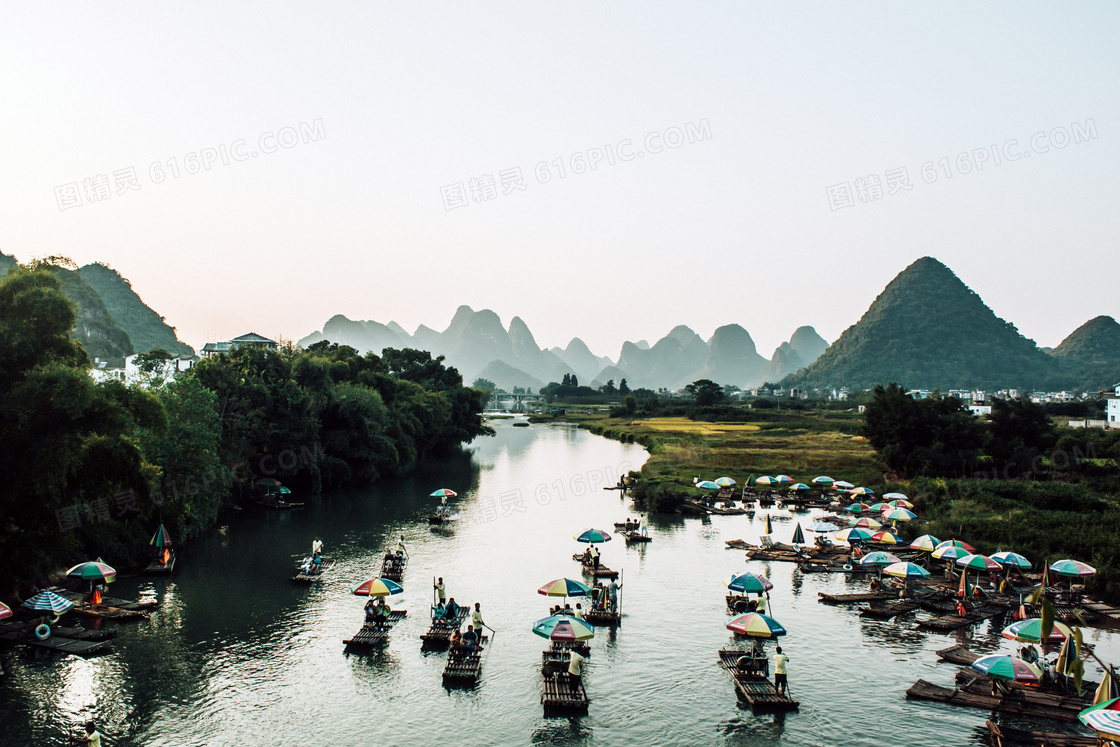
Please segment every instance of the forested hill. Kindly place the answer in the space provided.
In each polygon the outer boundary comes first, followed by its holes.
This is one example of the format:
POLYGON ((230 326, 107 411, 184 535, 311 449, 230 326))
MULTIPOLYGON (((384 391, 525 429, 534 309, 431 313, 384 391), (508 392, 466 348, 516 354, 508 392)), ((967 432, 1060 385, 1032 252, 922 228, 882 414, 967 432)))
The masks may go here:
POLYGON ((144 352, 157 348, 163 349, 174 355, 190 356, 194 354, 193 348, 177 339, 175 328, 166 323, 164 317, 145 304, 132 287, 131 283, 116 271, 101 263, 84 265, 80 271, 83 279, 98 293, 108 311, 120 327, 126 331, 136 352, 144 352))
POLYGON ((1060 366, 1056 360, 1019 333, 1015 326, 1000 318, 945 265, 929 256, 915 261, 890 282, 857 323, 845 331, 816 362, 785 380, 786 384, 799 386, 864 388, 894 380, 913 388, 1016 387, 1023 389, 1042 388, 1058 379, 1060 366))

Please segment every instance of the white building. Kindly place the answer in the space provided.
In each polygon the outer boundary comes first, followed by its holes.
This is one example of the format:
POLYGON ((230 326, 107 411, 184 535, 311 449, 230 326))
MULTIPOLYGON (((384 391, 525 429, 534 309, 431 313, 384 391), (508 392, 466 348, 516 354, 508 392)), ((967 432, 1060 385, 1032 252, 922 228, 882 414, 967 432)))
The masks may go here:
POLYGON ((1114 389, 1114 394, 1108 398, 1106 413, 1107 427, 1112 428, 1120 428, 1120 384, 1117 384, 1114 389))
POLYGON ((990 416, 992 411, 992 405, 986 405, 974 404, 969 406, 970 413, 974 416, 990 416))

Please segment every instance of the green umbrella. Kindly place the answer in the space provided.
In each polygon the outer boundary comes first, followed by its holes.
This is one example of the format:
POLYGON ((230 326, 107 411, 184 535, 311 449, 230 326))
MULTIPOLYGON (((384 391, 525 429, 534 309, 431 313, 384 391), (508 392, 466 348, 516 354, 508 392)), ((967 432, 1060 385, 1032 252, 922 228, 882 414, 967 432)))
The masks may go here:
POLYGON ((152 538, 149 544, 153 545, 159 548, 171 547, 173 543, 163 523, 161 523, 152 538))

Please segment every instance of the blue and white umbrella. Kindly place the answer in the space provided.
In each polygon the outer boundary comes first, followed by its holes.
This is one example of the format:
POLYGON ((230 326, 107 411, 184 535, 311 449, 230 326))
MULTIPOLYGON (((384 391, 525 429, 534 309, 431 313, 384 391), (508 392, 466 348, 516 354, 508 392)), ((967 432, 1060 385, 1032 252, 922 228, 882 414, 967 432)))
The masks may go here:
POLYGON ((54 614, 60 614, 69 610, 74 607, 74 603, 52 591, 46 590, 35 595, 29 599, 23 602, 22 606, 30 610, 54 614))
POLYGON ((825 532, 823 533, 838 531, 840 527, 830 522, 821 521, 808 526, 807 529, 814 532, 825 532))

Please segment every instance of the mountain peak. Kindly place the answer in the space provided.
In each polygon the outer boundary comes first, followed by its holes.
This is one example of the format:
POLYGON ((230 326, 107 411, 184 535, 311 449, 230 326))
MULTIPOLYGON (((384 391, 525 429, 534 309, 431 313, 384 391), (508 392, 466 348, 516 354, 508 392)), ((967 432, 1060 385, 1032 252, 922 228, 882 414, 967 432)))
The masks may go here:
POLYGON ((1120 325, 1111 316, 1101 315, 1086 322, 1071 333, 1053 350, 1052 354, 1062 358, 1074 359, 1086 362, 1111 360, 1120 362, 1120 325))

